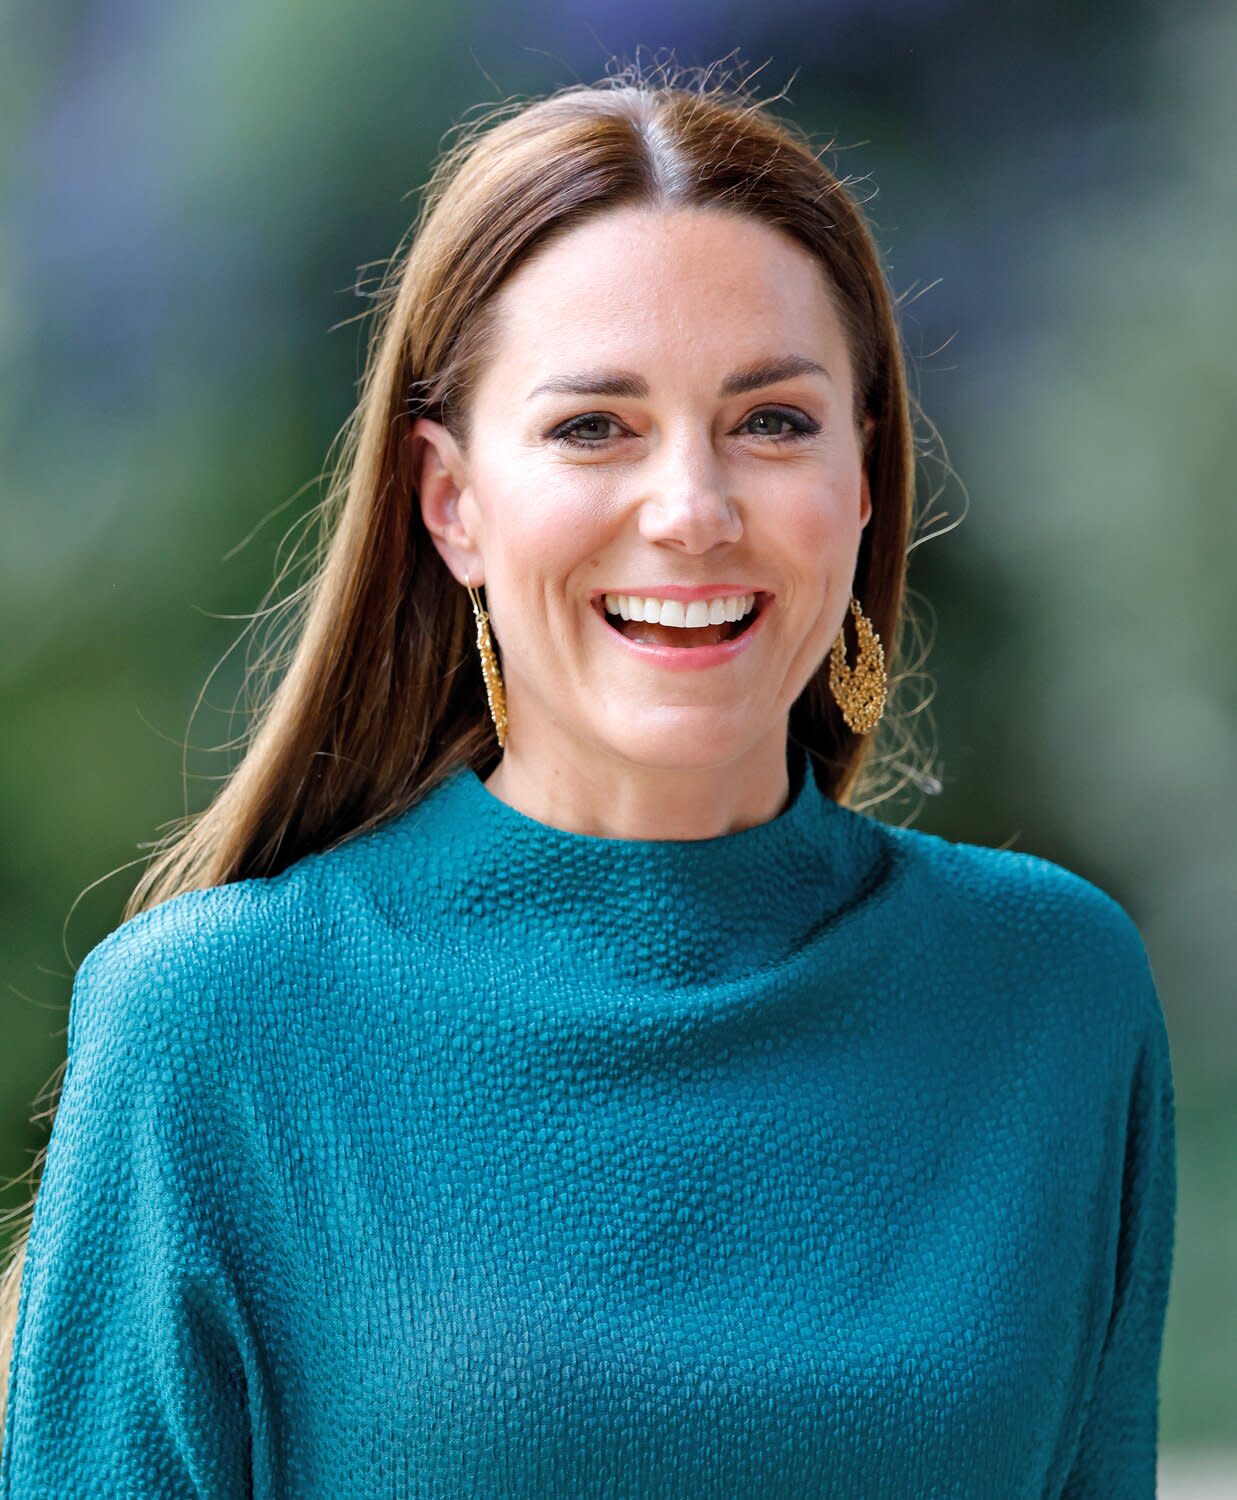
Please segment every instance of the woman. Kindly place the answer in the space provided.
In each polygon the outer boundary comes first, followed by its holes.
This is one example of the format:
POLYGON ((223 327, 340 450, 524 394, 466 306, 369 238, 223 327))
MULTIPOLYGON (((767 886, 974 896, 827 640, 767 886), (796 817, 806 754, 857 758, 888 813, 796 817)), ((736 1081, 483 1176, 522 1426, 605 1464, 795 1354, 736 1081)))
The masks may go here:
POLYGON ((739 94, 628 73, 526 105, 458 142, 437 166, 411 246, 384 284, 367 373, 328 515, 330 529, 289 664, 231 781, 147 871, 119 927, 87 955, 73 985, 65 1080, 30 1232, 9 1273, 14 1332, 0 1496, 471 1497, 1137 1496, 1154 1494, 1159 1349, 1170 1273, 1175 1191, 1172 1070, 1161 1008, 1138 929, 1112 897, 1054 863, 888 825, 854 807, 897 660, 913 494, 913 437, 893 304, 862 212, 798 132, 739 94))

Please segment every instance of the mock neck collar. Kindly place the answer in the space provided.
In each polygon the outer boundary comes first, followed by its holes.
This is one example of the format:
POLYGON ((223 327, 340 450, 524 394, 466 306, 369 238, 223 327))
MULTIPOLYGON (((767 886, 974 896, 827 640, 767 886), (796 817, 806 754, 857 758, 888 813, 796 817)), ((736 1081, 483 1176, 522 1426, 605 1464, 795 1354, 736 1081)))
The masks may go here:
POLYGON ((458 809, 477 819, 508 845, 552 860, 564 873, 577 870, 586 878, 598 871, 639 873, 651 869, 650 860, 661 873, 690 879, 699 873, 722 879, 747 872, 766 855, 812 835, 812 826, 838 807, 821 792, 813 777, 806 776, 804 752, 792 746, 787 758, 790 792, 786 805, 770 820, 736 831, 701 839, 624 838, 579 833, 548 824, 512 806, 488 789, 475 769, 466 765, 456 769, 458 809))
POLYGON ((541 822, 497 797, 469 764, 461 764, 393 823, 405 880, 424 879, 459 912, 478 943, 500 942, 507 926, 564 961, 598 963, 630 981, 718 981, 784 960, 865 891, 888 855, 882 825, 826 796, 803 751, 792 745, 788 757, 791 797, 771 820, 719 836, 687 840, 627 839, 578 833, 541 822))

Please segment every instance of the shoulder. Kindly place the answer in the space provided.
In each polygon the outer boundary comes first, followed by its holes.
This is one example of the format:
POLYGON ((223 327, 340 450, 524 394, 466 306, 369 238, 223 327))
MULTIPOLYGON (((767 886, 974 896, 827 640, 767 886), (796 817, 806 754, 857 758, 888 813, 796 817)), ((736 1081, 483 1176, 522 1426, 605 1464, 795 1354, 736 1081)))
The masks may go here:
POLYGON ((149 1049, 162 1038, 188 1048, 198 1037, 215 1049, 260 1008, 262 996, 304 979, 322 927, 333 909, 331 890, 338 885, 338 860, 317 855, 301 860, 273 879, 256 877, 177 894, 126 919, 87 952, 77 968, 72 989, 68 1035, 70 1054, 92 1040, 149 1049))
POLYGON ((940 941, 950 943, 1013 983, 1019 978, 1098 1005, 1107 996, 1135 1023, 1161 1025, 1160 1004, 1145 944, 1138 926, 1127 908, 1103 887, 1056 861, 1025 852, 957 841, 911 828, 885 825, 904 877, 940 941))

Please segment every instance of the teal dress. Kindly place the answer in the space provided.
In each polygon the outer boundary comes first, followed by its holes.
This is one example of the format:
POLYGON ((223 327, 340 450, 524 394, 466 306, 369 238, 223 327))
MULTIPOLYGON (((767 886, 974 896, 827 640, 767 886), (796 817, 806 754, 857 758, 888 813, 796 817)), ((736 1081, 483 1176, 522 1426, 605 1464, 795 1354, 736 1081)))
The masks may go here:
POLYGON ((791 803, 768 823, 699 841, 603 839, 553 828, 509 807, 462 766, 405 813, 277 875, 183 894, 123 923, 85 957, 73 986, 65 1073, 22 1279, 0 1479, 2 1500, 276 1500, 697 1500, 1150 1498, 1155 1488, 1158 1367, 1172 1256, 1175 1189, 1173 1087, 1164 1017, 1139 931, 1116 900, 1053 862, 900 828, 837 805, 793 756, 791 803))

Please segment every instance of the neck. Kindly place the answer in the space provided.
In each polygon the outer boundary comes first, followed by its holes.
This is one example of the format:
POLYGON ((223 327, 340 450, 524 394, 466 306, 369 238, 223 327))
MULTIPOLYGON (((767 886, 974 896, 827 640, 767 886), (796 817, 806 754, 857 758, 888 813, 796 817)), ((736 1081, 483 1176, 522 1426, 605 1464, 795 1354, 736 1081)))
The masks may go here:
POLYGON ((779 736, 767 736, 739 760, 704 766, 651 767, 608 756, 603 764, 574 756, 522 755, 510 739, 502 759, 482 784, 494 797, 529 818, 566 831, 598 837, 631 840, 695 840, 719 837, 769 822, 787 809, 802 776, 802 753, 789 747, 784 730, 779 736))

